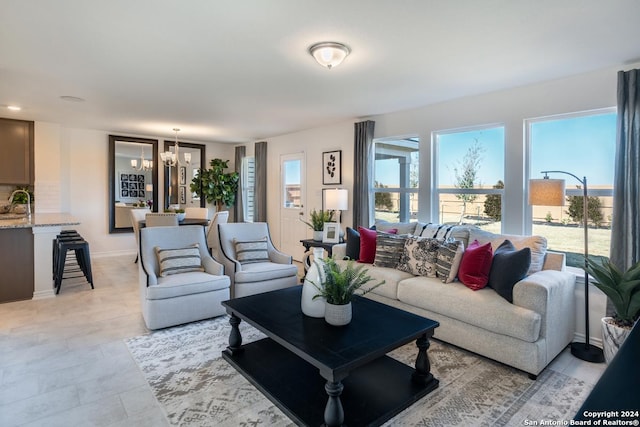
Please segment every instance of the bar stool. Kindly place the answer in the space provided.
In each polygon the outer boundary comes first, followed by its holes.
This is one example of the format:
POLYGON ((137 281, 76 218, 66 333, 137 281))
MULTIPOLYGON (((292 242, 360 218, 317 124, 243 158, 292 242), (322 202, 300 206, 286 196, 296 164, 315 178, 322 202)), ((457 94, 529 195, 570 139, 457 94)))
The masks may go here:
POLYGON ((63 241, 78 240, 83 240, 80 234, 75 230, 63 230, 56 237, 52 242, 52 254, 53 276, 54 281, 57 276, 58 254, 58 250, 59 242, 65 240, 63 241))
POLYGON ((59 235, 54 241, 54 277, 56 292, 57 295, 60 290, 63 278, 68 278, 85 277, 94 290, 91 267, 89 243, 82 238, 78 233, 65 233, 65 235, 59 235), (67 257, 70 251, 74 252, 77 265, 76 268, 66 269, 67 257), (82 275, 77 275, 69 277, 65 277, 65 272, 70 273, 77 273, 82 272, 82 275))

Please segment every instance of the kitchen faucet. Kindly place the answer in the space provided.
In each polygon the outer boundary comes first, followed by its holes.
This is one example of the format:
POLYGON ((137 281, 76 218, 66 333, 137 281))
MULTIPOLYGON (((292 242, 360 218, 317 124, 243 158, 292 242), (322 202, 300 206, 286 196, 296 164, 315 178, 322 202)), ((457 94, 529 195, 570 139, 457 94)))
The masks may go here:
POLYGON ((31 200, 29 192, 25 190, 21 189, 17 189, 12 192, 12 193, 9 199, 9 204, 13 204, 13 199, 15 194, 21 192, 27 195, 27 216, 30 217, 31 215, 31 200))

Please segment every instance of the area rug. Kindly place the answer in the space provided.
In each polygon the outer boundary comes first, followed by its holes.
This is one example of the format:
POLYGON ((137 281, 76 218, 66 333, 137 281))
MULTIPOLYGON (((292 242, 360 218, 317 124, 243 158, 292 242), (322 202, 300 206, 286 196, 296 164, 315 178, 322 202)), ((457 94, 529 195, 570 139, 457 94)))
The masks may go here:
MULTIPOLYGON (((230 327, 226 315, 215 319, 167 329, 126 340, 128 348, 147 380, 171 425, 180 426, 290 426, 296 425, 221 357, 221 351, 227 346, 230 327)), ((522 426, 525 420, 570 420, 591 390, 592 385, 547 368, 534 382, 524 373, 433 339, 429 354, 433 374, 440 380, 440 387, 426 396, 385 424, 391 426, 522 426)), ((389 354, 398 360, 413 367, 417 347, 411 343, 389 354)), ((265 337, 260 332, 243 321, 240 326, 244 344, 265 337)))

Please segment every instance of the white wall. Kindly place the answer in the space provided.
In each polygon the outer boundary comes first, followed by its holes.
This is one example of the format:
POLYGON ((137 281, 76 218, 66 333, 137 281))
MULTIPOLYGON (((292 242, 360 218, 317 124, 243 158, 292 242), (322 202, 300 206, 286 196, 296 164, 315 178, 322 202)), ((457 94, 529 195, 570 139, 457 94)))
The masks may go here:
MULTIPOLYGON (((132 233, 123 233, 109 234, 108 153, 108 135, 122 133, 86 129, 68 128, 56 123, 35 122, 35 191, 36 201, 35 212, 69 212, 81 222, 76 228, 90 244, 92 257, 126 253, 135 255, 135 240, 132 233)), ((210 160, 216 157, 231 160, 232 167, 234 149, 232 145, 208 142, 204 144, 206 148, 207 167, 210 160)), ((151 135, 134 135, 144 138, 150 138, 159 140, 159 150, 163 149, 163 142, 165 138, 151 135)), ((160 168, 158 180, 161 187, 164 177, 164 168, 160 168)), ((160 195, 160 207, 163 201, 160 195)))

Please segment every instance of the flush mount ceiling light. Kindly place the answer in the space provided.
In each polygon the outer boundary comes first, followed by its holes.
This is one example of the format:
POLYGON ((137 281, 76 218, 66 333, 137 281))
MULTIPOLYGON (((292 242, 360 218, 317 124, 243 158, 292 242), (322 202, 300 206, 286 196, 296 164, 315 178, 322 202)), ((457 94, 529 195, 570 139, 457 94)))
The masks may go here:
POLYGON ((21 107, 14 105, 9 105, 5 107, 11 111, 21 111, 21 107))
POLYGON ((339 65, 350 53, 350 48, 341 43, 335 42, 320 42, 309 47, 308 51, 315 59, 319 64, 329 69, 339 65))

